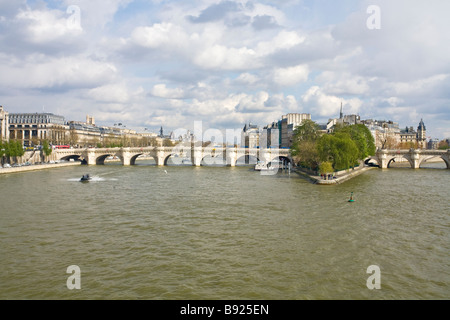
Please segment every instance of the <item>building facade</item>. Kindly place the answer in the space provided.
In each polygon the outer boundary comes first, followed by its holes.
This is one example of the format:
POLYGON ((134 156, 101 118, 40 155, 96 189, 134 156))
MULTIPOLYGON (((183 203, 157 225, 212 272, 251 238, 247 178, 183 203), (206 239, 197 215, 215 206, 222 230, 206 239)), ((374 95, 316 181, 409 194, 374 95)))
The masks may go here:
POLYGON ((258 126, 257 125, 253 125, 250 123, 245 125, 242 131, 241 138, 241 147, 248 148, 255 148, 259 147, 260 139, 260 130, 258 126))
POLYGON ((9 141, 9 113, 5 110, 4 110, 3 106, 0 106, 0 142, 5 142, 9 141))
POLYGON ((418 148, 425 149, 427 148, 426 127, 422 118, 416 132, 413 127, 407 127, 403 130, 399 132, 400 140, 399 138, 400 148, 418 148))
POLYGON ((15 140, 22 140, 24 146, 29 146, 38 145, 45 140, 52 144, 62 144, 66 143, 66 133, 69 128, 66 124, 64 117, 50 113, 11 113, 9 116, 9 138, 15 140))

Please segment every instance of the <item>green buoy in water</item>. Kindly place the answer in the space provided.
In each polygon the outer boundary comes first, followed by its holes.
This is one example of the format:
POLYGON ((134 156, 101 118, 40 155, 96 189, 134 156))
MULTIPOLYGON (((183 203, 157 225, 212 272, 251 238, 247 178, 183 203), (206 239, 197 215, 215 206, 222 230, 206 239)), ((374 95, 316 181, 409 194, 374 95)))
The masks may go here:
POLYGON ((352 191, 350 199, 349 198, 348 202, 355 202, 355 200, 353 198, 353 193, 352 191))

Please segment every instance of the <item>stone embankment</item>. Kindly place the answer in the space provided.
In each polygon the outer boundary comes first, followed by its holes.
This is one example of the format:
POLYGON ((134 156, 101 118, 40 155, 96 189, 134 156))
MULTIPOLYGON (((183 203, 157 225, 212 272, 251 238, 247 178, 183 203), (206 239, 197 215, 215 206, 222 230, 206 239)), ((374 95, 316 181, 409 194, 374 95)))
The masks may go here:
POLYGON ((337 175, 329 179, 325 179, 320 176, 311 175, 298 169, 294 171, 301 176, 311 181, 312 183, 322 185, 333 185, 340 184, 353 178, 363 173, 378 167, 364 166, 365 167, 360 167, 353 169, 348 170, 341 172, 337 175))
POLYGON ((64 167, 71 166, 79 166, 81 162, 66 162, 62 163, 49 164, 33 165, 25 166, 6 168, 0 168, 0 174, 4 174, 17 173, 32 171, 41 170, 47 169, 64 167))

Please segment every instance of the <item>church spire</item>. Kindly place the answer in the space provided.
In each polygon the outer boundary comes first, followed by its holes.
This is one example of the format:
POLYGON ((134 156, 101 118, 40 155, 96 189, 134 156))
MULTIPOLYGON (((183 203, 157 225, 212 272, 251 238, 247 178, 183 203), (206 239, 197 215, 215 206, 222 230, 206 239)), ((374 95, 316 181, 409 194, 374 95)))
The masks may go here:
POLYGON ((340 119, 343 119, 343 106, 341 101, 340 117, 340 119))

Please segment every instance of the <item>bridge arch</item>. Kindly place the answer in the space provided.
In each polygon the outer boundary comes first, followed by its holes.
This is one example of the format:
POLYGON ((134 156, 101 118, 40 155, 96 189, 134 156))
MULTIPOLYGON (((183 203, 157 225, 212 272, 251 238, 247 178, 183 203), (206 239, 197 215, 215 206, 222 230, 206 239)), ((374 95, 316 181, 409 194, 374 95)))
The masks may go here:
POLYGON ((136 165, 136 162, 140 156, 152 157, 151 158, 156 161, 155 157, 151 154, 147 153, 139 153, 137 154, 133 154, 133 156, 131 156, 130 161, 130 165, 136 165))
POLYGON ((85 158, 80 155, 72 154, 74 155, 69 155, 61 157, 59 160, 68 161, 73 159, 75 161, 83 161, 84 159, 85 158))
POLYGON ((104 165, 105 163, 106 158, 111 157, 112 155, 112 157, 116 156, 120 159, 122 164, 124 163, 124 160, 122 156, 118 154, 110 153, 106 154, 103 154, 99 156, 96 157, 95 160, 96 165, 104 165))
POLYGON ((411 158, 411 157, 406 154, 404 155, 399 155, 391 156, 387 158, 387 168, 390 168, 390 165, 394 162, 395 164, 395 159, 405 159, 409 162, 408 163, 412 169, 414 168, 414 164, 411 158))
POLYGON ((269 163, 275 162, 276 161, 280 161, 286 164, 290 163, 292 165, 293 162, 291 158, 286 156, 276 156, 274 157, 273 157, 271 161, 269 163))
POLYGON ((450 162, 444 155, 440 156, 432 155, 427 155, 429 156, 424 156, 420 159, 419 166, 420 167, 424 164, 429 160, 438 158, 439 159, 443 160, 443 161, 446 165, 447 169, 450 169, 450 162))
POLYGON ((174 166, 175 165, 193 165, 193 162, 191 157, 189 156, 191 155, 185 155, 177 153, 170 153, 164 157, 164 166, 168 166, 169 165, 169 161, 171 158, 177 160, 172 160, 174 166))
POLYGON ((221 154, 215 155, 207 154, 202 157, 201 165, 204 166, 225 166, 227 165, 226 161, 227 162, 226 158, 221 154))
POLYGON ((246 154, 244 155, 238 155, 235 162, 235 166, 255 165, 259 162, 261 161, 259 157, 253 154, 246 154))
POLYGON ((365 165, 370 166, 377 167, 381 167, 381 163, 377 156, 372 156, 368 158, 364 161, 364 163, 365 165), (375 163, 371 162, 374 161, 375 163))

